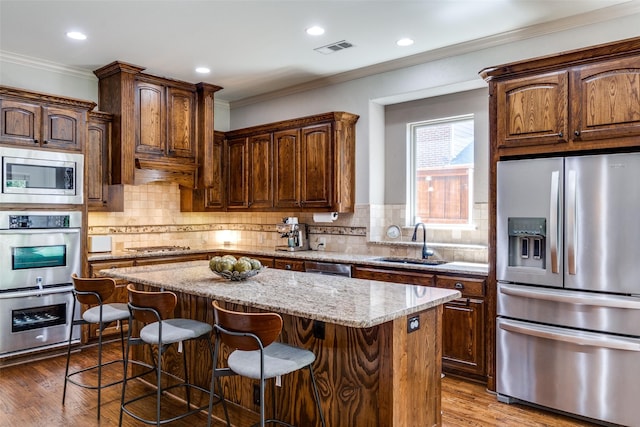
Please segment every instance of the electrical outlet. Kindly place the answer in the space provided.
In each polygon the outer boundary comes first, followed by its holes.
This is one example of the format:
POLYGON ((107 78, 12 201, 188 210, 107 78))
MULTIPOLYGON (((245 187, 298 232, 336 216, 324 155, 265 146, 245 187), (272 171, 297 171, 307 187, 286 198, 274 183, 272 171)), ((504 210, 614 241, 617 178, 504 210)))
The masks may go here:
POLYGON ((407 333, 409 333, 414 332, 420 328, 420 323, 419 316, 414 316, 409 318, 408 317, 407 326, 407 333))
POLYGON ((260 389, 259 385, 254 385, 253 388, 253 403, 256 405, 260 405, 260 389))
POLYGON ((313 323, 312 329, 313 333, 313 336, 318 339, 324 340, 325 338, 325 323, 321 321, 314 320, 313 323))

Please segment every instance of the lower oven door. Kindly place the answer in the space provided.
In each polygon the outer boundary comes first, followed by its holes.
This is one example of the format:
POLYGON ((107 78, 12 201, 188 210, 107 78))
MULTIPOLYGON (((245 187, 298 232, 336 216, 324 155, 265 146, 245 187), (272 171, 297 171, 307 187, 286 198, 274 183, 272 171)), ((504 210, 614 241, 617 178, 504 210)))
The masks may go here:
MULTIPOLYGON (((36 292, 26 292, 0 293, 0 358, 32 351, 60 346, 66 344, 74 316, 73 309, 73 295, 70 288, 46 289, 36 292)), ((80 326, 75 326, 73 332, 72 341, 78 341, 80 337, 80 326)), ((79 307, 77 305, 75 315, 78 315, 79 307)))
POLYGON ((581 416, 623 425, 637 425, 637 398, 640 394, 640 381, 633 380, 640 375, 640 339, 583 331, 514 320, 498 317, 496 337, 497 390, 500 400, 507 401, 513 398, 581 416))

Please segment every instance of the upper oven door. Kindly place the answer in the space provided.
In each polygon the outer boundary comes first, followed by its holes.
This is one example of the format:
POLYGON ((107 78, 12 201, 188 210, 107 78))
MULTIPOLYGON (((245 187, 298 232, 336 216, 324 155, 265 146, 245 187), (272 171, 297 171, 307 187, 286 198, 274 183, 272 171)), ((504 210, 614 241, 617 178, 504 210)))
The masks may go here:
POLYGON ((82 154, 26 149, 18 149, 6 147, 0 147, 0 155, 2 162, 2 190, 0 201, 4 203, 36 203, 83 204, 83 171, 84 159, 82 154))
POLYGON ((34 289, 71 283, 71 273, 80 274, 81 269, 80 256, 80 228, 67 229, 15 230, 0 230, 0 239, 2 243, 0 247, 0 270, 3 274, 0 278, 0 292, 15 290, 34 289))

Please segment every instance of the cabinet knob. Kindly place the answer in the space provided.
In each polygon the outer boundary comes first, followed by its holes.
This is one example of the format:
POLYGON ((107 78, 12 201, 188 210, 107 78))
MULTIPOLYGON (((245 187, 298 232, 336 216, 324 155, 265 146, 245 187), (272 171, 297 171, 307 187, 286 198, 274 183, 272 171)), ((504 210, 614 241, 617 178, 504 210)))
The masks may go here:
POLYGON ((456 282, 454 286, 455 289, 459 289, 460 290, 464 289, 464 284, 460 282, 456 282))
POLYGON ((562 138, 563 136, 563 132, 559 132, 558 135, 558 137, 562 138))
POLYGON ((286 270, 290 270, 292 269, 292 265, 290 264, 286 264, 285 267, 286 270))
POLYGON ((581 133, 579 130, 575 130, 577 131, 574 131, 574 135, 577 137, 579 137, 581 133))
POLYGON ((41 142, 44 144, 48 144, 48 142, 46 139, 41 142))
POLYGON ((34 144, 39 144, 39 140, 38 139, 34 139, 34 144))

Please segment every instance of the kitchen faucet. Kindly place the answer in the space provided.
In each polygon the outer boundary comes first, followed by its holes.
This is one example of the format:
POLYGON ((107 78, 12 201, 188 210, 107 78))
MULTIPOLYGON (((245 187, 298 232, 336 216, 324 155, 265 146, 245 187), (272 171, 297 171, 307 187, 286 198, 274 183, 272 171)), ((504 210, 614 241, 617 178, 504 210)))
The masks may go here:
POLYGON ((426 228, 425 224, 420 222, 416 224, 414 230, 413 235, 411 240, 415 242, 417 239, 417 231, 420 226, 422 226, 423 232, 423 240, 422 255, 422 259, 426 259, 434 254, 435 253, 431 250, 427 250, 426 239, 426 228))

